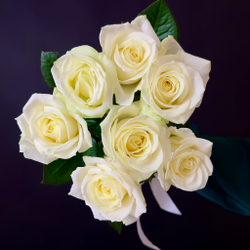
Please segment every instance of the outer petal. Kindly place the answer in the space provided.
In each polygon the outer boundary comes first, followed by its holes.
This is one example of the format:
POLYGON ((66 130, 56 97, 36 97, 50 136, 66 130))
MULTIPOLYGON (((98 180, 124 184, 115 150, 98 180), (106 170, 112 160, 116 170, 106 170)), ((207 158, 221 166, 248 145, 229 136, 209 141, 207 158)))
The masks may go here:
POLYGON ((81 139, 80 139, 78 144, 79 146, 78 152, 80 152, 80 153, 85 151, 91 147, 92 147, 92 141, 90 132, 88 130, 87 124, 85 120, 80 117, 80 116, 76 114, 72 116, 79 122, 80 125, 79 132, 80 130, 82 134, 81 139))
POLYGON ((165 49, 165 53, 166 55, 171 54, 177 54, 179 50, 180 51, 184 51, 183 50, 179 44, 173 37, 174 36, 169 35, 169 36, 162 40, 161 44, 164 48, 165 49))
POLYGON ((25 136, 25 139, 31 143, 33 142, 27 121, 26 122, 24 114, 22 114, 15 119, 17 122, 23 136, 24 138, 25 136))
POLYGON ((133 83, 135 84, 125 85, 118 85, 115 91, 116 100, 118 104, 125 106, 126 106, 130 105, 133 101, 134 97, 134 93, 140 88, 140 84, 138 83, 133 83))
POLYGON ((139 29, 135 26, 133 26, 127 22, 119 25, 108 25, 101 28, 101 31, 99 37, 100 43, 103 49, 103 53, 109 57, 107 58, 111 58, 112 53, 114 48, 114 44, 118 43, 117 42, 117 41, 121 35, 126 35, 134 31, 139 31, 139 29), (112 44, 111 42, 112 40, 112 44))
POLYGON ((76 170, 72 172, 71 177, 73 183, 71 187, 70 192, 68 194, 82 200, 84 200, 84 198, 81 191, 81 185, 84 178, 88 171, 89 167, 77 167, 76 170))
POLYGON ((211 70, 211 62, 208 60, 186 53, 183 51, 179 51, 177 54, 185 64, 199 72, 202 78, 204 83, 204 87, 206 87, 207 82, 209 79, 209 74, 211 70))
POLYGON ((211 62, 208 60, 195 56, 194 56, 183 51, 183 50, 176 40, 170 35, 162 41, 162 45, 165 49, 166 50, 165 54, 176 54, 185 64, 198 71, 200 74, 202 78, 204 83, 204 87, 206 87, 207 82, 209 79, 209 73, 211 70, 211 62))
POLYGON ((23 108, 23 113, 25 117, 26 121, 28 121, 34 114, 35 113, 41 113, 43 110, 45 105, 46 106, 55 106, 65 111, 66 111, 65 107, 64 106, 58 99, 51 95, 45 94, 38 94, 34 93, 30 98, 23 108))
POLYGON ((57 159, 58 158, 52 155, 41 154, 37 149, 34 144, 31 143, 23 137, 20 140, 19 144, 20 146, 20 152, 22 152, 23 153, 25 158, 37 161, 38 162, 40 162, 44 164, 48 164, 53 161, 57 159))
POLYGON ((168 191, 171 186, 172 182, 170 180, 166 179, 165 178, 165 170, 163 166, 162 166, 158 169, 157 174, 157 178, 158 178, 161 185, 165 191, 168 191))
POLYGON ((188 144, 192 145, 195 149, 200 151, 209 157, 211 156, 212 151, 212 147, 213 143, 207 140, 201 138, 197 138, 191 129, 186 128, 182 128, 178 129, 175 127, 169 127, 168 129, 171 135, 174 135, 179 137, 183 139, 183 144, 188 144))
POLYGON ((130 23, 138 27, 145 33, 149 35, 156 41, 158 50, 161 50, 162 48, 161 43, 155 32, 152 27, 150 23, 146 17, 146 15, 141 15, 137 17, 130 23))

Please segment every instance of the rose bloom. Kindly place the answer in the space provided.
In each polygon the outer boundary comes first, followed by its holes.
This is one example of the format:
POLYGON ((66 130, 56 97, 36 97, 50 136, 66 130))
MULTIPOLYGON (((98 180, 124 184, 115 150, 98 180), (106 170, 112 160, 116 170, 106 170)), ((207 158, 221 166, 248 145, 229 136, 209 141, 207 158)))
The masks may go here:
POLYGON ((18 117, 16 119, 22 133, 21 138, 19 143, 20 147, 20 152, 23 152, 25 157, 42 163, 47 164, 59 158, 66 159, 70 158, 76 154, 76 152, 83 152, 92 146, 91 136, 88 130, 85 120, 78 115, 70 115, 59 99, 54 96, 46 94, 33 94, 26 104, 23 109, 23 113, 18 117))
POLYGON ((130 23, 126 22, 118 25, 109 25, 102 27, 100 34, 100 41, 104 54, 114 62, 120 84, 116 90, 116 101, 121 105, 128 105, 132 103, 134 94, 139 88, 138 84, 143 76, 148 70, 151 64, 156 58, 158 54, 163 52, 161 44, 151 25, 145 16, 139 16, 130 23))
POLYGON ((129 106, 122 107, 120 106, 114 106, 104 120, 100 125, 102 130, 102 140, 105 154, 110 157, 118 161, 129 173, 136 181, 141 181, 150 177, 153 173, 157 171, 160 166, 165 163, 170 156, 171 152, 171 148, 169 138, 169 134, 166 126, 159 125, 152 117, 145 115, 140 115, 139 102, 136 102, 129 106))
POLYGON ((118 222, 122 221, 125 225, 131 224, 139 218, 141 214, 146 212, 146 204, 141 190, 141 186, 133 181, 129 175, 124 172, 117 169, 114 163, 109 162, 102 158, 94 157, 82 157, 86 165, 85 167, 78 167, 71 175, 73 183, 69 194, 77 198, 84 200, 85 202, 92 210, 94 218, 101 220, 108 220, 114 222, 118 222))
MULTIPOLYGON (((65 102, 70 112, 80 113, 83 117, 102 117, 109 108, 112 107, 114 89, 118 83, 116 71, 113 62, 101 53, 88 46, 80 46, 73 49, 55 61, 51 71, 57 88, 62 94, 59 96, 65 102)), ((55 94, 59 94, 57 90, 55 94)))
POLYGON ((182 49, 172 36, 169 36, 162 41, 162 44, 166 50, 166 55, 158 57, 155 63, 151 67, 147 74, 143 78, 141 86, 141 91, 142 97, 149 106, 159 115, 165 119, 180 124, 178 123, 184 124, 192 114, 195 108, 200 105, 209 75, 211 65, 209 61, 191 55, 184 52, 182 49))
POLYGON ((163 188, 167 191, 171 185, 186 191, 193 191, 204 188, 208 180, 208 177, 212 175, 213 167, 212 163, 210 159, 212 148, 212 143, 206 139, 196 138, 192 131, 186 128, 182 128, 178 129, 174 127, 171 127, 168 129, 171 134, 170 140, 171 142, 172 156, 168 161, 163 167, 159 169, 158 173, 158 177, 161 184, 163 188))

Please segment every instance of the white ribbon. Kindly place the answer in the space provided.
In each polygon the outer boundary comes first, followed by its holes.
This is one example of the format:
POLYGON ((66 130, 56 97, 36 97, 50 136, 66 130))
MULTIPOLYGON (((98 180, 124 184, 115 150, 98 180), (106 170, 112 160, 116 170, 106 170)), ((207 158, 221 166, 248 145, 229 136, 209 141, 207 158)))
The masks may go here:
POLYGON ((156 246, 150 241, 149 240, 144 233, 141 226, 140 219, 138 219, 137 222, 137 231, 140 239, 143 244, 148 247, 155 250, 162 250, 156 246))
POLYGON ((162 187, 159 182, 158 178, 153 178, 151 182, 149 182, 150 186, 150 187, 155 198, 161 209, 162 209, 165 211, 178 215, 182 215, 181 213, 168 194, 162 187))
MULTIPOLYGON (((161 209, 162 209, 165 211, 178 215, 182 215, 181 213, 170 197, 167 193, 162 187, 159 182, 158 178, 153 178, 151 182, 149 182, 150 186, 150 187, 155 198, 161 209)), ((156 246, 147 238, 142 229, 140 219, 138 219, 137 222, 137 231, 140 239, 143 244, 148 247, 155 250, 162 250, 156 246)))

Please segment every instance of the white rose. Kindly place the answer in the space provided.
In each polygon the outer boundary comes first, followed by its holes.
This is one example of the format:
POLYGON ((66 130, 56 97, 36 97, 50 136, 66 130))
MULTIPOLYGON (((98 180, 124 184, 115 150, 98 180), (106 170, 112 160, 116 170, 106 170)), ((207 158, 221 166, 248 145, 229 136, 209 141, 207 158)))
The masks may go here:
POLYGON ((128 174, 117 169, 113 163, 109 162, 104 159, 96 157, 83 157, 86 167, 78 167, 71 175, 73 183, 69 194, 77 198, 84 200, 86 204, 91 208, 95 218, 101 220, 107 220, 120 222, 121 221, 126 225, 132 224, 134 222, 139 218, 141 214, 146 212, 146 204, 141 190, 141 186, 133 181, 128 174))
POLYGON ((162 41, 162 44, 166 50, 166 55, 158 57, 156 62, 152 66, 148 72, 143 78, 141 88, 142 97, 149 106, 154 109, 155 112, 165 119, 177 123, 185 123, 191 115, 196 107, 200 105, 209 75, 211 65, 209 61, 191 55, 184 52, 182 49, 172 36, 169 36, 162 41))
POLYGON ((175 127, 171 127, 168 129, 171 134, 170 141, 171 141, 172 155, 168 161, 158 172, 158 177, 161 184, 164 189, 168 190, 171 185, 186 191, 193 191, 204 188, 207 182, 210 175, 212 175, 213 167, 212 163, 210 159, 212 147, 212 143, 206 139, 196 138, 192 131, 186 128, 176 129, 175 127))
POLYGON ((88 130, 86 122, 78 115, 70 115, 63 104, 54 96, 46 94, 33 94, 26 104, 23 109, 23 113, 18 117, 16 119, 22 133, 20 141, 20 152, 23 152, 25 157, 42 163, 47 164, 59 158, 66 159, 70 158, 76 154, 76 152, 83 152, 92 146, 91 136, 88 130))
POLYGON ((100 125, 102 129, 102 140, 104 147, 104 151, 106 155, 118 161, 124 168, 128 170, 131 176, 137 181, 141 181, 150 177, 153 173, 157 171, 160 166, 165 163, 170 156, 171 152, 171 148, 169 138, 169 134, 167 130, 167 126, 161 126, 152 118, 146 115, 140 115, 139 103, 137 102, 129 106, 122 107, 120 106, 115 106, 112 108, 107 116, 100 125))
POLYGON ((107 58, 107 57, 88 46, 80 46, 73 49, 55 61, 51 71, 58 89, 66 99, 62 100, 66 103, 67 107, 70 111, 79 113, 85 117, 102 117, 109 108, 112 107, 114 89, 118 83, 115 67, 112 61, 107 58))
POLYGON ((138 84, 142 77, 148 70, 151 64, 156 58, 158 56, 158 52, 162 53, 162 47, 160 42, 151 25, 145 16, 139 16, 129 24, 128 22, 118 25, 108 25, 102 28, 100 34, 100 41, 104 54, 114 62, 115 64, 120 84, 116 90, 116 101, 121 105, 128 105, 132 103, 134 94, 139 88, 138 84))

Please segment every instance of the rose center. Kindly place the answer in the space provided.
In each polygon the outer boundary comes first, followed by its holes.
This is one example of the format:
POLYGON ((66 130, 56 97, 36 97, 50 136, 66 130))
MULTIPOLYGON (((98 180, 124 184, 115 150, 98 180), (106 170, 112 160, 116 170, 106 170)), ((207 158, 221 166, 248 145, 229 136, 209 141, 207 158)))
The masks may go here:
POLYGON ((138 151, 138 149, 141 149, 145 144, 145 137, 143 136, 131 136, 128 141, 126 145, 128 150, 129 151, 131 152, 138 151))
POLYGON ((189 157, 183 160, 182 161, 179 168, 179 173, 180 171, 181 175, 186 175, 184 176, 191 175, 195 170, 197 165, 197 161, 195 157, 189 157))
POLYGON ((48 119, 48 124, 46 126, 46 134, 50 134, 54 132, 54 131, 57 126, 55 122, 55 121, 48 119))
POLYGON ((58 117, 54 118, 49 117, 44 119, 43 120, 41 124, 42 126, 42 134, 48 139, 53 142, 58 143, 63 143, 67 141, 67 133, 64 121, 58 117))
POLYGON ((142 62, 142 61, 144 57, 144 50, 142 46, 136 44, 134 45, 130 45, 125 47, 121 50, 123 55, 123 56, 127 62, 134 64, 138 64, 138 63, 142 62))
POLYGON ((126 192, 119 182, 116 180, 112 178, 106 178, 106 177, 103 179, 98 179, 96 184, 95 193, 97 198, 101 203, 110 207, 111 208, 116 207, 114 206, 119 207, 124 196, 125 194, 126 196, 126 192), (118 194, 117 191, 117 190, 119 190, 118 194))
POLYGON ((79 97, 84 101, 88 103, 91 101, 94 94, 94 89, 97 78, 95 72, 86 64, 84 64, 77 72, 77 74, 75 74, 70 82, 70 86, 71 86, 75 94, 79 97))
POLYGON ((155 79, 152 85, 151 90, 153 94, 154 98, 155 101, 158 106, 163 109, 167 108, 167 106, 165 105, 171 104, 175 104, 176 101, 178 101, 178 97, 180 92, 181 85, 178 78, 177 77, 170 74, 166 71, 167 72, 164 71, 155 79))
POLYGON ((160 79, 159 84, 162 91, 164 95, 170 96, 174 95, 177 91, 179 87, 180 84, 177 78, 169 76, 165 76, 161 78, 160 79))

